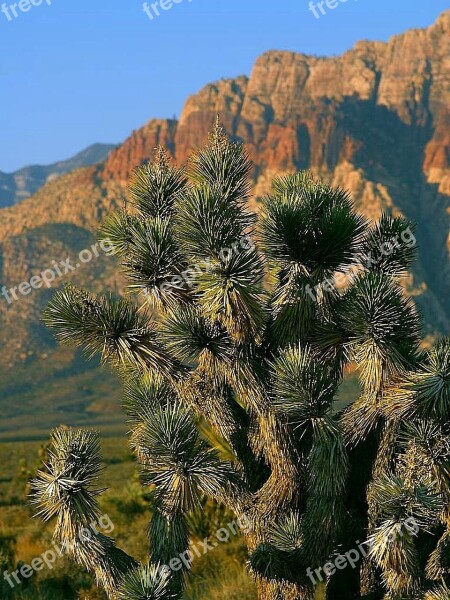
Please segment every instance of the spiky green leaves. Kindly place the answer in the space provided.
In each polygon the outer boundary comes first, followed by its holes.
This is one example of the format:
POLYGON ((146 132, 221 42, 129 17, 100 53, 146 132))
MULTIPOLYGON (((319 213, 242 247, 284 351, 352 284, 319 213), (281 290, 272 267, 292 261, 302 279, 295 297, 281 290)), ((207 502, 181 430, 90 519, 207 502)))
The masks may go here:
POLYGON ((101 236, 111 244, 117 254, 122 257, 126 275, 131 282, 130 288, 142 292, 150 305, 159 308, 173 305, 178 302, 186 301, 189 297, 190 285, 181 275, 187 264, 173 232, 170 218, 173 214, 176 201, 187 188, 187 181, 182 170, 172 167, 164 150, 159 148, 156 154, 154 163, 144 165, 136 170, 129 188, 130 195, 139 212, 138 216, 132 215, 125 210, 118 211, 107 218, 101 229, 101 236))
POLYGON ((415 597, 420 588, 420 573, 418 555, 413 536, 398 522, 392 520, 383 522, 369 539, 370 547, 370 557, 382 572, 384 584, 394 598, 408 597, 415 597))
POLYGON ((249 177, 252 165, 241 143, 231 143, 220 124, 218 117, 213 132, 210 137, 209 144, 204 148, 197 151, 191 159, 190 174, 192 180, 198 184, 207 184, 211 186, 217 186, 223 197, 231 202, 238 202, 246 200, 250 191, 249 177))
POLYGON ((283 516, 283 518, 274 523, 270 531, 270 541, 280 550, 287 552, 296 552, 302 545, 303 540, 302 527, 302 521, 300 513, 294 511, 283 516))
POLYGON ((394 384, 387 390, 385 404, 386 413, 396 417, 417 416, 427 418, 433 418, 442 423, 448 422, 450 415, 450 338, 445 338, 440 341, 429 351, 425 355, 419 369, 406 373, 394 384))
POLYGON ((71 531, 61 531, 61 536, 65 539, 72 540, 74 523, 79 527, 87 526, 99 516, 99 510, 96 498, 101 491, 93 487, 101 469, 101 461, 99 437, 93 433, 81 430, 58 428, 52 434, 49 452, 49 460, 45 470, 39 471, 37 478, 32 482, 33 496, 33 502, 38 506, 38 515, 46 521, 55 516, 66 516, 61 523, 62 528, 69 527, 71 531))
POLYGON ((254 221, 252 215, 243 211, 239 205, 229 200, 218 185, 211 186, 203 185, 192 189, 182 197, 177 206, 176 221, 176 231, 181 244, 186 254, 194 259, 203 259, 207 257, 218 258, 221 253, 231 250, 238 246, 244 230, 254 221))
POLYGON ((302 450, 307 453, 307 486, 308 496, 303 528, 304 532, 304 544, 311 561, 318 564, 327 557, 332 548, 342 522, 343 512, 343 494, 347 477, 348 463, 342 432, 332 417, 332 404, 339 381, 338 372, 331 367, 325 368, 310 348, 291 347, 282 351, 274 363, 273 372, 273 400, 276 411, 281 412, 298 430, 298 436, 302 441, 302 450), (320 523, 322 535, 317 536, 317 523, 320 523))
MULTIPOLYGON (((397 439, 402 452, 399 457, 399 469, 404 478, 429 485, 433 483, 440 492, 447 504, 450 497, 450 442, 446 422, 441 426, 432 419, 413 419, 406 417, 397 439)), ((445 508, 447 514, 450 508, 445 508)))
POLYGON ((311 171, 304 170, 299 172, 291 173, 275 178, 272 182, 272 190, 275 195, 279 196, 283 196, 283 194, 296 194, 299 190, 303 190, 306 193, 314 193, 314 191, 318 186, 323 185, 322 182, 314 177, 311 171))
POLYGON ((356 279, 339 305, 339 318, 349 337, 347 347, 351 357, 359 366, 364 389, 377 390, 388 373, 395 374, 413 362, 417 350, 419 338, 419 325, 418 316, 412 301, 404 297, 402 290, 391 278, 381 274, 369 273, 356 279))
POLYGON ((338 424, 330 417, 314 420, 311 447, 307 460, 307 479, 308 497, 303 526, 304 536, 304 545, 308 555, 315 564, 320 564, 325 561, 332 551, 343 525, 344 515, 344 497, 349 465, 342 432, 338 424), (321 536, 317 536, 317 526, 320 522, 321 536))
POLYGON ((69 285, 55 293, 44 314, 43 319, 54 332, 60 342, 84 348, 90 357, 99 353, 104 361, 110 361, 114 366, 131 365, 145 370, 150 368, 169 375, 174 364, 159 345, 153 326, 145 313, 124 299, 116 300, 112 298, 98 297, 69 285))
POLYGON ((88 538, 83 538, 83 534, 79 533, 77 537, 68 543, 70 557, 89 572, 94 574, 98 585, 104 589, 109 597, 114 597, 121 582, 128 572, 137 567, 137 562, 133 558, 117 547, 114 540, 100 533, 96 533, 88 538))
POLYGON ((151 306, 162 306, 173 305, 180 301, 186 301, 189 297, 189 283, 180 276, 186 264, 168 220, 157 217, 134 223, 132 227, 132 242, 129 246, 123 261, 125 272, 130 282, 130 289, 141 291, 151 306))
POLYGON ((141 377, 133 377, 125 383, 122 405, 126 413, 130 418, 132 422, 136 423, 151 420, 155 412, 175 403, 177 397, 174 389, 168 381, 156 373, 152 372, 146 374, 141 377))
POLYGON ((210 353, 213 357, 225 361, 231 357, 233 345, 227 333, 219 324, 204 317, 198 307, 190 306, 180 306, 167 314, 162 324, 161 331, 162 338, 166 346, 172 355, 182 362, 192 365, 198 364, 204 354, 210 353))
POLYGON ((392 521, 404 525, 405 521, 412 518, 417 529, 416 534, 420 531, 427 531, 439 521, 439 515, 443 508, 442 497, 432 482, 412 482, 393 474, 386 474, 374 480, 372 490, 374 499, 379 509, 379 518, 383 521, 392 521))
POLYGON ((128 190, 131 200, 143 217, 166 218, 171 216, 175 201, 186 188, 187 182, 183 169, 171 166, 168 154, 163 148, 159 147, 156 152, 153 163, 147 163, 136 169, 130 182, 128 190))
MULTIPOLYGON (((370 487, 370 497, 372 508, 372 515, 376 515, 376 528, 369 538, 371 558, 382 571, 386 586, 392 595, 413 594, 419 590, 421 576, 420 553, 421 548, 417 540, 419 534, 424 541, 426 534, 435 534, 438 525, 443 518, 445 492, 442 483, 448 477, 448 441, 436 425, 423 421, 404 423, 400 434, 397 439, 400 451, 395 457, 395 463, 392 468, 376 475, 370 487), (442 469, 442 462, 447 465, 442 469)), ((439 545, 429 558, 427 569, 429 578, 436 575, 446 561, 442 562, 439 545)), ((392 446, 388 450, 395 450, 392 446)))
POLYGON ((345 271, 356 259, 356 251, 365 229, 365 220, 355 212, 347 192, 329 187, 315 181, 309 176, 294 176, 282 180, 278 180, 274 186, 274 194, 264 200, 262 214, 260 220, 260 233, 262 246, 268 258, 281 266, 296 264, 317 282, 337 271, 345 271))
POLYGON ((220 184, 210 182, 199 186, 185 195, 179 204, 176 222, 176 231, 182 247, 193 262, 192 269, 195 273, 195 289, 199 296, 199 301, 203 315, 212 321, 219 321, 232 337, 238 342, 253 339, 260 334, 264 319, 261 284, 264 273, 263 264, 248 234, 248 229, 253 220, 252 216, 244 212, 240 204, 231 200, 220 184), (206 268, 200 267, 199 262, 206 264, 206 268))
POLYGON ((99 230, 99 235, 100 239, 109 244, 113 250, 114 254, 121 256, 125 256, 133 242, 134 233, 140 226, 140 220, 135 216, 130 214, 125 210, 122 209, 114 212, 105 219, 99 230))
POLYGON ((186 266, 186 259, 180 250, 178 243, 169 220, 158 217, 138 218, 130 215, 124 211, 119 211, 111 215, 102 226, 101 234, 105 241, 109 242, 117 254, 121 256, 125 274, 130 282, 129 289, 142 293, 146 301, 153 307, 161 307, 172 306, 179 302, 186 302, 189 298, 191 285, 183 276, 183 270, 186 266))
POLYGON ((267 532, 268 542, 259 545, 250 557, 250 566, 254 573, 265 578, 277 581, 286 581, 300 583, 309 588, 310 583, 305 574, 306 567, 309 563, 305 564, 304 559, 310 560, 304 553, 302 526, 302 516, 297 512, 290 512, 270 525, 267 532))
POLYGON ((249 564, 254 574, 268 580, 277 581, 296 581, 298 575, 297 571, 298 565, 298 560, 295 554, 286 552, 269 543, 260 544, 250 555, 249 564))
POLYGON ((140 445, 145 458, 142 462, 145 483, 156 486, 155 495, 162 509, 168 516, 174 512, 186 512, 198 506, 203 493, 211 497, 220 498, 226 488, 234 479, 234 471, 231 465, 220 461, 218 454, 201 439, 191 413, 177 406, 156 412, 152 420, 146 423, 140 434, 140 445))
POLYGON ((173 600, 177 597, 171 589, 170 582, 170 569, 161 567, 158 563, 149 565, 143 565, 127 574, 120 586, 117 596, 119 600, 173 600))
POLYGON ((404 218, 398 217, 394 218, 384 213, 380 220, 373 229, 369 231, 364 241, 360 254, 360 262, 366 269, 381 273, 397 276, 404 274, 411 265, 415 258, 416 252, 416 239, 414 235, 414 227, 413 223, 404 218))
POLYGON ((420 584, 420 573, 418 549, 416 543, 416 539, 419 533, 427 532, 437 522, 443 506, 442 499, 431 486, 406 480, 390 473, 375 479, 372 485, 373 497, 376 503, 379 521, 374 532, 369 538, 370 548, 370 557, 383 572, 383 577, 388 590, 395 595, 408 594, 412 595, 418 591, 420 584))
POLYGON ((199 301, 203 314, 212 321, 218 320, 236 342, 244 342, 259 339, 265 320, 265 313, 262 301, 263 295, 261 284, 263 273, 263 265, 254 247, 240 252, 228 252, 216 261, 212 261, 210 270, 201 274, 197 281, 197 289, 200 294, 199 301))
POLYGON ((273 366, 273 401, 275 409, 287 416, 292 423, 299 427, 312 423, 317 420, 323 419, 329 415, 338 383, 336 373, 320 364, 310 348, 304 349, 298 346, 289 348, 282 351, 273 366))
POLYGON ((345 488, 346 479, 348 470, 348 459, 344 444, 343 436, 338 424, 330 418, 324 418, 314 424, 311 448, 308 458, 308 489, 311 495, 318 501, 322 499, 332 499, 337 503, 345 488))
MULTIPOLYGON (((184 553, 189 547, 190 536, 187 518, 185 514, 178 512, 173 512, 169 515, 164 514, 157 506, 153 513, 149 526, 150 550, 150 557, 152 562, 156 564, 169 565, 171 561, 184 553)), ((183 571, 178 571, 178 574, 182 576, 183 571)))
POLYGON ((319 289, 315 287, 312 279, 302 273, 297 265, 281 270, 278 274, 278 282, 270 303, 272 318, 270 322, 269 338, 273 346, 284 346, 291 344, 305 343, 318 323, 316 318, 321 300, 318 296, 319 289))
POLYGON ((100 515, 100 509, 96 499, 103 490, 94 487, 101 469, 101 462, 99 438, 97 434, 88 431, 68 429, 61 427, 53 431, 48 463, 32 483, 32 500, 37 506, 39 516, 46 521, 53 517, 57 518, 54 537, 75 561, 90 572, 94 573, 98 584, 102 586, 110 596, 116 593, 118 584, 129 570, 136 566, 135 560, 116 547, 114 540, 96 531, 95 527, 100 515))

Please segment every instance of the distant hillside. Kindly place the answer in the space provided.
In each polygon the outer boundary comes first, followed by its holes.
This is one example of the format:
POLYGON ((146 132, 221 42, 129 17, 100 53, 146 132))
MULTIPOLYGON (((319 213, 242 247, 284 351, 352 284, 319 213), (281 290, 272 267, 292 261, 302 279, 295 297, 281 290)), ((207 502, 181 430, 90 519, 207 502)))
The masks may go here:
MULTIPOLYGON (((321 58, 284 51, 269 51, 258 58, 250 75, 212 83, 187 100, 179 120, 151 120, 110 153, 104 162, 72 171, 49 182, 31 198, 0 211, 0 286, 13 287, 52 265, 52 261, 72 257, 95 241, 94 233, 102 218, 121 204, 126 193, 125 184, 134 167, 149 159, 158 143, 167 147, 177 163, 183 163, 192 149, 204 143, 217 112, 231 136, 244 141, 255 165, 253 176, 255 198, 267 192, 272 176, 289 171, 308 168, 334 184, 349 189, 359 209, 370 218, 377 218, 383 210, 395 215, 402 214, 416 222, 420 256, 405 284, 424 315, 424 333, 439 334, 450 332, 450 244, 449 229, 450 201, 450 72, 447 65, 450 54, 450 11, 444 12, 432 26, 396 35, 386 43, 361 41, 340 57, 321 58)), ((61 353, 38 319, 52 291, 37 290, 9 305, 0 295, 0 368, 19 369, 23 389, 29 390, 36 381, 36 372, 67 382, 67 389, 59 404, 51 392, 55 413, 67 414, 63 406, 78 406, 95 418, 106 397, 84 382, 90 393, 83 394, 75 376, 79 365, 70 353, 61 353)), ((55 282, 58 286, 69 280, 95 291, 122 289, 113 258, 102 256, 55 282)), ((14 399, 15 415, 34 415, 39 408, 38 396, 15 394, 14 382, 4 389, 0 378, 0 407, 14 399)), ((116 383, 104 374, 101 381, 106 388, 115 389, 116 383)))
POLYGON ((9 206, 31 196, 46 183, 55 177, 72 171, 81 167, 93 165, 103 161, 107 156, 116 146, 111 144, 93 144, 73 157, 47 166, 37 165, 28 166, 9 174, 0 172, 0 207, 4 207, 9 206))

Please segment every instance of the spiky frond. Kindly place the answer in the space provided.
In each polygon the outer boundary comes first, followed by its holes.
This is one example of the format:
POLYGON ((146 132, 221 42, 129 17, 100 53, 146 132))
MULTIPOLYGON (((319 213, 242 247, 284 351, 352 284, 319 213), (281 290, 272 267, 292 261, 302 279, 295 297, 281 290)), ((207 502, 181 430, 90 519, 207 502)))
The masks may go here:
POLYGON ((278 549, 273 544, 265 543, 260 545, 250 554, 249 564, 254 574, 268 580, 277 581, 296 581, 298 576, 297 567, 298 569, 298 561, 296 556, 292 554, 278 549))
POLYGON ((94 534, 85 540, 82 533, 66 544, 62 540, 62 544, 67 551, 68 555, 87 571, 94 574, 97 584, 105 590, 109 597, 114 597, 124 577, 131 570, 137 567, 137 562, 133 558, 117 547, 114 540, 102 534, 98 533, 94 534))
POLYGON ((280 189, 281 193, 267 197, 264 201, 260 223, 260 234, 262 247, 269 259, 281 265, 296 264, 317 283, 336 271, 344 271, 356 261, 356 251, 365 229, 365 220, 354 209, 347 192, 329 187, 321 183, 316 183, 309 179, 304 182, 293 176, 292 181, 288 180, 280 189))
POLYGON ((236 479, 232 465, 220 461, 217 452, 208 447, 205 441, 200 439, 194 419, 188 411, 177 406, 173 406, 157 412, 151 421, 146 423, 140 434, 140 442, 145 458, 142 462, 144 480, 147 484, 156 486, 156 498, 168 515, 175 511, 187 512, 199 506, 202 494, 221 499, 225 489, 236 479))
POLYGON ((313 193, 316 188, 320 186, 324 186, 323 182, 316 178, 310 170, 304 170, 273 178, 272 184, 272 191, 275 196, 283 196, 283 194, 294 194, 298 192, 298 190, 303 190, 307 193, 313 193))
POLYGON ((385 409, 387 414, 405 418, 415 416, 428 418, 432 417, 443 423, 447 422, 450 416, 450 338, 445 338, 437 343, 431 350, 427 352, 418 370, 405 373, 397 382, 387 389, 385 401, 385 409))
POLYGON ((187 265, 186 258, 181 251, 177 240, 174 235, 171 224, 167 218, 156 217, 138 218, 123 210, 112 214, 103 224, 100 232, 100 236, 104 242, 109 244, 115 253, 121 256, 125 273, 130 283, 129 289, 142 292, 147 302, 152 306, 163 307, 188 300, 191 284, 183 275, 187 265))
POLYGON ((188 301, 190 290, 189 282, 181 276, 187 263, 185 258, 181 252, 168 220, 156 217, 136 222, 133 226, 132 235, 133 241, 129 246, 123 261, 126 275, 130 282, 129 288, 143 293, 146 300, 151 306, 169 306, 181 301, 188 301))
POLYGON ((64 513, 70 515, 70 520, 60 523, 63 527, 67 526, 71 528, 69 532, 61 531, 61 538, 72 539, 74 535, 72 528, 74 523, 81 527, 87 526, 99 516, 99 509, 96 498, 101 493, 101 489, 96 489, 94 485, 101 470, 101 460, 99 436, 89 431, 58 428, 52 432, 49 453, 49 461, 44 470, 39 471, 37 477, 32 483, 33 494, 32 499, 38 508, 38 515, 46 521, 55 516, 59 516, 64 513))
POLYGON ((114 366, 131 365, 145 370, 150 368, 165 374, 171 373, 174 363, 159 344, 155 332, 155 328, 144 311, 138 312, 137 308, 127 300, 99 297, 69 285, 56 292, 43 315, 44 322, 52 329, 60 342, 84 348, 89 357, 99 353, 104 363, 109 360, 114 366))
POLYGON ((152 564, 148 565, 142 565, 136 569, 127 574, 120 586, 117 596, 119 600, 173 600, 177 597, 171 587, 170 569, 159 564, 152 564))
POLYGON ((123 256, 127 253, 129 248, 133 245, 134 233, 140 226, 140 221, 136 216, 129 214, 126 210, 121 209, 106 217, 105 221, 101 225, 99 231, 99 238, 110 245, 115 255, 123 256))
POLYGON ((338 383, 336 375, 331 369, 319 364, 310 348, 303 349, 298 346, 283 350, 275 361, 273 367, 273 403, 276 410, 286 415, 292 423, 299 427, 305 425, 305 423, 318 421, 330 414, 332 404, 338 383))
POLYGON ((274 524, 270 531, 270 540, 272 544, 280 550, 287 552, 294 552, 300 549, 303 543, 302 522, 302 518, 299 512, 292 511, 274 524))
POLYGON ((360 256, 360 263, 368 270, 395 276, 399 276, 407 272, 415 258, 416 252, 416 239, 414 235, 414 227, 413 223, 401 217, 392 217, 385 213, 374 227, 369 232, 362 245, 360 256))
MULTIPOLYGON (((292 512, 272 525, 269 529, 269 541, 261 544, 251 553, 249 563, 251 569, 257 577, 280 582, 297 584, 296 593, 301 592, 300 598, 312 598, 314 594, 310 579, 306 576, 306 569, 310 563, 306 562, 310 559, 304 552, 301 528, 301 518, 298 513, 292 512)), ((288 594, 288 598, 295 597, 288 594)))
POLYGON ((144 217, 157 217, 166 218, 171 216, 175 201, 186 188, 187 180, 183 169, 171 166, 168 153, 160 146, 156 150, 153 162, 144 164, 135 170, 128 188, 128 192, 132 202, 144 217))
POLYGON ((151 561, 155 564, 160 564, 169 565, 172 559, 177 558, 189 548, 189 531, 187 515, 179 512, 172 512, 168 517, 157 505, 151 519, 149 527, 150 549, 150 555, 151 561))
POLYGON ((308 338, 316 323, 316 318, 318 307, 317 291, 311 278, 302 274, 296 267, 280 271, 278 278, 278 284, 272 297, 270 305, 272 316, 269 333, 271 344, 282 346, 294 343, 305 342, 308 338))
POLYGON ((265 319, 265 313, 262 301, 263 295, 261 284, 263 273, 263 265, 255 249, 253 248, 239 253, 228 253, 212 263, 211 271, 202 273, 197 280, 197 289, 200 295, 199 300, 203 314, 212 321, 218 320, 227 331, 231 338, 238 342, 253 340, 261 335, 265 319))
POLYGON ((420 531, 429 531, 439 520, 439 516, 443 508, 442 496, 433 484, 408 482, 395 475, 389 474, 384 474, 372 482, 372 490, 375 501, 379 509, 378 515, 381 520, 394 522, 407 531, 409 527, 405 526, 405 522, 412 518, 420 531))
POLYGON ((198 307, 192 306, 179 306, 165 316, 161 328, 161 335, 165 345, 173 356, 182 362, 192 365, 197 365, 205 353, 209 353, 216 358, 229 361, 232 355, 233 345, 228 334, 219 324, 204 317, 198 307))
POLYGON ((221 124, 218 117, 207 146, 197 151, 192 157, 190 163, 190 175, 194 182, 201 184, 206 183, 212 186, 216 186, 221 190, 222 196, 232 202, 246 201, 250 192, 249 176, 252 169, 252 165, 242 144, 230 142, 221 124))
POLYGON ((354 402, 345 409, 341 417, 341 422, 345 436, 346 442, 349 446, 354 446, 366 439, 371 432, 376 431, 377 426, 383 416, 383 414, 377 401, 377 396, 370 390, 365 392, 354 402))
POLYGON ((351 357, 357 364, 360 370, 364 390, 378 390, 388 374, 392 375, 403 371, 414 359, 419 340, 419 325, 418 316, 412 301, 404 296, 400 287, 389 277, 382 274, 370 273, 356 279, 347 292, 343 300, 339 305, 339 317, 348 334, 349 342, 346 344, 351 357))
POLYGON ((347 476, 348 466, 348 459, 344 444, 343 436, 338 424, 328 416, 313 424, 313 436, 311 448, 308 459, 308 488, 315 500, 326 499, 332 499, 337 503, 344 492, 347 476))
POLYGON ((307 477, 308 499, 303 523, 304 543, 308 555, 314 560, 314 564, 319 564, 326 560, 332 551, 342 527, 344 518, 344 496, 349 464, 342 433, 338 425, 328 416, 314 421, 311 448, 308 458, 307 477), (321 535, 317 535, 317 523, 320 523, 321 535))
POLYGON ((122 405, 126 413, 134 423, 151 420, 155 412, 175 403, 177 398, 175 390, 168 381, 156 373, 151 372, 139 377, 134 377, 125 382, 122 405))
POLYGON ((98 521, 100 510, 97 499, 102 490, 94 487, 101 469, 100 445, 98 435, 88 431, 59 428, 53 431, 49 453, 49 462, 32 483, 32 500, 37 506, 39 516, 46 521, 54 517, 57 519, 54 537, 74 560, 96 576, 97 582, 105 588, 109 594, 115 593, 119 582, 127 571, 135 566, 135 560, 116 547, 113 540, 91 529, 92 525, 98 521))
POLYGON ((186 254, 195 259, 203 260, 207 257, 218 258, 221 253, 230 252, 238 252, 242 237, 245 231, 254 220, 254 216, 244 211, 238 204, 231 202, 219 186, 202 185, 188 191, 178 203, 175 223, 177 235, 186 254))
POLYGON ((370 556, 382 571, 385 585, 394 597, 400 597, 404 594, 413 595, 419 591, 420 585, 420 573, 417 550, 413 536, 398 522, 389 519, 381 524, 373 535, 369 538, 370 556))
MULTIPOLYGON (((398 440, 402 452, 398 458, 399 469, 410 481, 429 483, 434 482, 437 490, 439 490, 447 505, 450 498, 450 440, 445 428, 435 422, 423 419, 410 422, 406 421, 400 430, 398 440)), ((450 509, 446 506, 447 515, 450 509)))

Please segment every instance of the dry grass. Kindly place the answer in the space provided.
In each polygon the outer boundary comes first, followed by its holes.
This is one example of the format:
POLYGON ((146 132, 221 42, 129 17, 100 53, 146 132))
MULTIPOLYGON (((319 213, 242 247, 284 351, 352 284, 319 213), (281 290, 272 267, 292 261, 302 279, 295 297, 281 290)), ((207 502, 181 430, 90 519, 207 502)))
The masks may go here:
POLYGON ((217 547, 194 564, 194 572, 185 595, 185 600, 257 600, 256 589, 252 580, 246 570, 246 550, 241 540, 239 540, 217 547))

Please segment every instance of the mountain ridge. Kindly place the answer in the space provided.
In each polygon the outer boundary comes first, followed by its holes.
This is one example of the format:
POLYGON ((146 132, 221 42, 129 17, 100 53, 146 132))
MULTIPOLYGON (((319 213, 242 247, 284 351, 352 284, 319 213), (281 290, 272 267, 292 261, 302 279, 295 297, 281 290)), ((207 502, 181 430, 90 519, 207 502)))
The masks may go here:
MULTIPOLYGON (((359 210, 374 220, 385 210, 394 215, 402 214, 418 223, 419 260, 405 283, 423 313, 427 334, 447 333, 450 329, 450 240, 448 224, 450 209, 450 11, 445 12, 429 28, 412 30, 392 37, 388 42, 360 42, 339 57, 311 57, 287 51, 267 51, 257 59, 250 75, 224 79, 207 85, 187 99, 179 119, 152 119, 133 133, 101 163, 82 168, 52 180, 27 199, 14 206, 0 210, 0 284, 8 287, 27 280, 57 260, 68 256, 95 241, 94 232, 107 213, 121 205, 126 194, 126 181, 135 167, 151 157, 156 145, 166 145, 177 163, 184 163, 191 150, 203 144, 217 114, 232 137, 244 141, 255 166, 253 174, 255 200, 268 191, 272 176, 306 167, 335 185, 349 189, 359 210)), ((10 365, 50 359, 56 352, 54 342, 39 322, 39 316, 52 291, 43 289, 9 306, 0 298, 0 336, 4 343, 0 362, 10 365)), ((98 292, 108 289, 120 291, 123 285, 112 258, 102 257, 57 282, 57 286, 69 280, 98 292)))
POLYGON ((108 144, 96 143, 87 147, 70 158, 53 163, 49 165, 28 165, 10 173, 0 171, 0 208, 15 204, 26 198, 30 197, 40 189, 46 183, 53 178, 82 167, 102 162, 106 157, 117 145, 115 144, 108 144))

